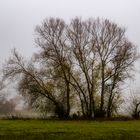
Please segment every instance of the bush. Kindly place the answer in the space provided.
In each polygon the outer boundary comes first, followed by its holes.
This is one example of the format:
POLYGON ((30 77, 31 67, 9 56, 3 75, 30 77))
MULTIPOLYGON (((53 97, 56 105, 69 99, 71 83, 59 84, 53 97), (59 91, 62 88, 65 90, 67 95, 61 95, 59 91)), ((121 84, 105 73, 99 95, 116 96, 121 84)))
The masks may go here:
POLYGON ((95 118, 105 118, 106 114, 106 111, 104 110, 102 111, 98 109, 96 109, 95 112, 95 118))

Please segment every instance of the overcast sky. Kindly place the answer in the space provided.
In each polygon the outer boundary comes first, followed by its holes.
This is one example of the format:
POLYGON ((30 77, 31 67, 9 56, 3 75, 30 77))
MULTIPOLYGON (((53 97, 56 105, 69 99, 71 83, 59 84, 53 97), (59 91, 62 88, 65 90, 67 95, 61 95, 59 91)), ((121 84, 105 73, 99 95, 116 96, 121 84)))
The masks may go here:
POLYGON ((127 28, 127 35, 129 39, 137 45, 140 46, 140 0, 0 0, 0 65, 10 56, 10 52, 12 48, 17 48, 18 51, 25 56, 30 57, 35 50, 36 50, 34 42, 34 29, 36 25, 41 24, 44 18, 51 17, 60 17, 67 21, 68 21, 76 16, 80 16, 84 19, 89 17, 93 17, 95 18, 99 17, 103 18, 107 18, 118 24, 127 28))

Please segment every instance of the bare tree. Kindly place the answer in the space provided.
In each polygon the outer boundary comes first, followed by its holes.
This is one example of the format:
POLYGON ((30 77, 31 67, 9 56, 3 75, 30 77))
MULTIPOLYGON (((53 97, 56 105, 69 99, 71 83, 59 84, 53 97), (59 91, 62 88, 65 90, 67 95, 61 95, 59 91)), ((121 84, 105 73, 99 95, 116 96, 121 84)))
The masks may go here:
POLYGON ((81 21, 81 19, 77 18, 73 20, 72 21, 69 28, 68 29, 68 38, 70 42, 71 45, 70 48, 72 52, 73 62, 73 67, 79 71, 79 75, 78 79, 75 78, 77 77, 71 74, 73 81, 72 85, 75 87, 78 92, 78 93, 81 103, 84 115, 89 118, 92 118, 94 115, 95 101, 94 97, 95 91, 95 79, 94 75, 95 71, 94 71, 96 64, 96 55, 94 51, 93 45, 91 41, 92 39, 92 37, 89 31, 91 30, 91 22, 85 21, 81 21))
POLYGON ((125 29, 118 27, 117 24, 113 23, 108 20, 104 20, 96 19, 98 20, 91 19, 87 21, 82 21, 78 17, 72 21, 68 30, 68 38, 70 41, 72 53, 74 67, 80 71, 80 76, 82 83, 74 78, 76 76, 72 76, 73 82, 74 80, 76 85, 80 92, 80 99, 83 95, 82 103, 84 100, 84 105, 86 105, 87 116, 91 116, 97 114, 93 111, 98 110, 98 116, 104 117, 107 112, 107 116, 110 117, 115 102, 120 96, 119 88, 121 83, 129 76, 129 72, 133 66, 134 62, 138 57, 136 53, 136 46, 131 43, 125 36, 125 29), (100 91, 100 109, 95 108, 95 104, 97 104, 95 101, 95 97, 100 91), (107 85, 109 90, 106 90, 107 85), (108 96, 108 99, 104 99, 108 96))
MULTIPOLYGON (((20 93, 24 95, 30 94, 30 97, 34 97, 35 101, 37 98, 35 97, 43 96, 43 97, 48 99, 56 106, 54 107, 60 108, 59 101, 57 101, 51 90, 50 91, 45 80, 44 81, 44 76, 43 79, 35 67, 31 64, 25 63, 24 59, 20 56, 18 54, 14 49, 13 54, 13 58, 10 58, 7 65, 5 66, 4 71, 5 78, 13 78, 18 76, 19 82, 20 80, 20 86, 19 84, 20 89, 20 93)), ((59 117, 61 117, 60 115, 59 117)))
POLYGON ((54 82, 54 81, 58 81, 57 88, 59 88, 60 86, 60 82, 64 82, 61 85, 61 89, 64 89, 60 91, 63 92, 63 97, 65 96, 66 101, 63 101, 63 103, 61 103, 61 108, 65 108, 66 110, 65 118, 66 117, 68 117, 70 112, 70 82, 71 78, 70 76, 71 70, 72 68, 69 54, 68 43, 66 37, 66 29, 67 29, 66 25, 64 21, 60 19, 56 19, 50 18, 49 20, 45 20, 42 26, 37 26, 36 31, 36 32, 38 35, 36 42, 41 52, 36 56, 38 56, 37 59, 38 60, 48 67, 49 67, 49 71, 51 71, 49 78, 54 82), (64 106, 66 102, 66 109, 64 106))
POLYGON ((127 109, 131 116, 135 119, 139 119, 140 115, 140 95, 138 90, 134 90, 136 91, 131 91, 131 94, 129 98, 129 102, 128 109, 127 109))
POLYGON ((5 67, 5 77, 14 77, 17 75, 22 75, 19 84, 19 89, 21 93, 29 99, 31 103, 36 103, 37 100, 42 104, 51 102, 52 110, 61 118, 68 118, 70 114, 72 106, 72 102, 74 101, 81 105, 81 108, 77 111, 81 110, 84 117, 88 118, 99 117, 111 117, 114 111, 116 111, 119 105, 121 94, 120 90, 121 85, 130 75, 130 71, 136 59, 137 59, 136 46, 125 37, 125 29, 118 27, 118 25, 107 20, 93 19, 89 19, 84 21, 79 18, 74 19, 67 25, 63 20, 51 18, 44 21, 41 26, 37 26, 36 31, 37 36, 36 43, 39 48, 39 52, 34 55, 34 61, 26 64, 21 56, 19 56, 14 50, 13 58, 9 60, 7 67, 5 67))
POLYGON ((120 85, 119 84, 125 80, 128 76, 129 71, 132 67, 134 63, 134 62, 137 58, 136 51, 136 46, 129 42, 125 36, 125 29, 118 27, 117 24, 113 23, 108 20, 102 20, 98 19, 92 22, 92 30, 90 30, 92 37, 93 44, 95 49, 94 49, 97 53, 97 55, 100 67, 101 81, 101 98, 100 111, 102 115, 104 115, 105 109, 105 102, 106 86, 110 86, 109 87, 110 90, 108 90, 109 94, 107 109, 107 116, 110 117, 111 111, 111 106, 113 106, 113 99, 116 95, 117 91, 116 91, 120 85))

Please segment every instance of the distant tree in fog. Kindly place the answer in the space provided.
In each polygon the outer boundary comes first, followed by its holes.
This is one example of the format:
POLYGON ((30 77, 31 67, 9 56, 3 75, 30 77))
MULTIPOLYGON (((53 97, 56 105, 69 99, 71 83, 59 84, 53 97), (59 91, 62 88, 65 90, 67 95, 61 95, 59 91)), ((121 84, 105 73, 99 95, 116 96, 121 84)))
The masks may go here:
POLYGON ((131 116, 132 117, 136 119, 139 119, 140 115, 140 95, 139 90, 134 90, 136 91, 132 91, 130 96, 129 99, 129 104, 127 109, 131 116))

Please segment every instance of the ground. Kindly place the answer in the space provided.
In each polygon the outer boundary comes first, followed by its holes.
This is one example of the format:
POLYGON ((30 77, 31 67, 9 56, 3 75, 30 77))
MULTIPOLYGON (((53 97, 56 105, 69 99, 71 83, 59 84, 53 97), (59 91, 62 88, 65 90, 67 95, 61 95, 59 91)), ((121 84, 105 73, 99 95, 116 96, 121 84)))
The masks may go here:
POLYGON ((44 120, 0 120, 0 140, 51 140, 140 140, 140 121, 74 121, 44 120))

